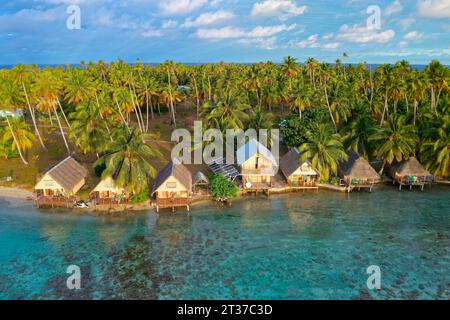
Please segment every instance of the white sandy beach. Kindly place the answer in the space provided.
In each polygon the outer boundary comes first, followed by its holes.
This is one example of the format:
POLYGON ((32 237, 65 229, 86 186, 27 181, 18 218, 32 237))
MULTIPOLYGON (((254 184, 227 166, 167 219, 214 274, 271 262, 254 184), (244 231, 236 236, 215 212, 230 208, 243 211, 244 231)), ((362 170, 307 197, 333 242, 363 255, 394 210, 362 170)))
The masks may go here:
POLYGON ((23 200, 34 199, 34 194, 30 191, 24 189, 12 187, 6 187, 0 186, 0 198, 8 198, 19 199, 23 200))

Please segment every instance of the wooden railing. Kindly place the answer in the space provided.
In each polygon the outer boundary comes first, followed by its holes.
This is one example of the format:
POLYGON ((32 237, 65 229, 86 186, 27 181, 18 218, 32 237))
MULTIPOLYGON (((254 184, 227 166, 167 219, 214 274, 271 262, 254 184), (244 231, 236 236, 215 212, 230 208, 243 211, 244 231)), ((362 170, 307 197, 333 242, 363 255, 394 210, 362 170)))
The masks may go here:
POLYGON ((313 182, 308 182, 300 181, 296 184, 290 181, 288 183, 290 187, 296 187, 300 188, 304 187, 305 188, 309 188, 309 187, 313 188, 317 187, 317 185, 315 181, 313 182))
POLYGON ((43 206, 60 207, 64 207, 71 208, 74 206, 74 202, 76 202, 76 198, 74 197, 67 198, 63 197, 47 196, 41 196, 37 197, 36 202, 38 207, 43 206))
POLYGON ((156 205, 159 207, 173 207, 184 206, 188 206, 189 204, 190 203, 188 198, 157 198, 156 201, 156 205))

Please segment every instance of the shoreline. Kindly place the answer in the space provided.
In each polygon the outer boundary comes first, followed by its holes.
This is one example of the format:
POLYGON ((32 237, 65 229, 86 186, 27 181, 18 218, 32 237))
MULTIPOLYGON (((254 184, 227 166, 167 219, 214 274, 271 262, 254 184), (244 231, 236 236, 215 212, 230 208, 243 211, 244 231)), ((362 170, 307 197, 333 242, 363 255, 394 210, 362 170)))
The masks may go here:
POLYGON ((19 200, 34 201, 35 199, 34 193, 26 189, 18 187, 8 187, 0 186, 0 198, 7 198, 19 200))
MULTIPOLYGON (((156 212, 155 207, 150 199, 149 201, 139 204, 128 204, 123 206, 109 207, 108 205, 85 208, 61 208, 76 214, 82 214, 86 213, 96 215, 114 214, 118 213, 139 212, 150 210, 154 210, 156 212)), ((14 203, 28 204, 35 203, 35 197, 34 193, 26 189, 18 187, 8 187, 0 186, 0 200, 5 200, 14 203)), ((345 187, 341 187, 328 184, 318 184, 319 188, 315 191, 324 190, 339 193, 346 193, 347 191, 345 187)), ((216 202, 212 199, 199 199, 190 203, 190 207, 195 207, 209 205, 214 205, 216 202)), ((276 195, 295 193, 295 191, 288 188, 284 190, 270 193, 276 195)), ((239 192, 235 200, 241 200, 249 196, 244 192, 239 192)), ((449 185, 449 183, 445 181, 434 181, 436 182, 433 184, 442 186, 449 185)), ((231 199, 232 202, 235 199, 231 199)))

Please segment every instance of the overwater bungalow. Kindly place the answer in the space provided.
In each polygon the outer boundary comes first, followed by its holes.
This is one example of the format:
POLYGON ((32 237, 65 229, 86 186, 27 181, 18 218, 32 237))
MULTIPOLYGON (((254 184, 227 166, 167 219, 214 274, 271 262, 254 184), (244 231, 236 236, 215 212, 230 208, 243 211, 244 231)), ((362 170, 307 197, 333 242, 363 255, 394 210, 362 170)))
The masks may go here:
POLYGON ((89 172, 72 157, 68 157, 47 171, 35 186, 36 198, 36 203, 38 207, 44 206, 59 207, 73 207, 77 200, 75 196, 78 191, 82 188, 85 183, 85 179, 89 172))
POLYGON ((431 185, 433 181, 433 177, 420 163, 415 157, 410 157, 408 160, 401 163, 394 163, 390 166, 387 166, 388 171, 393 179, 393 183, 399 184, 399 190, 402 190, 402 186, 409 186, 410 190, 415 186, 418 186, 423 191, 425 185, 427 184, 431 185))
POLYGON ((129 193, 123 188, 117 187, 115 182, 112 177, 108 177, 105 179, 101 180, 95 188, 91 191, 90 196, 91 199, 94 203, 94 205, 109 205, 110 207, 114 205, 124 204, 128 203, 129 193))
POLYGON ((339 176, 347 187, 349 192, 355 189, 360 190, 367 189, 371 192, 373 188, 374 184, 378 183, 381 179, 379 174, 375 171, 368 161, 355 152, 351 150, 347 151, 348 159, 340 162, 338 168, 338 172, 339 176))
POLYGON ((192 192, 192 173, 181 163, 179 159, 173 158, 158 174, 151 195, 155 197, 156 210, 158 213, 160 208, 172 208, 172 212, 177 207, 186 207, 189 212, 190 199, 192 192))
POLYGON ((301 154, 297 148, 293 148, 281 158, 280 163, 280 169, 286 179, 289 186, 293 188, 306 189, 317 189, 318 187, 316 183, 319 176, 318 172, 314 169, 309 161, 301 162, 299 158, 301 154))
POLYGON ((278 165, 277 161, 271 152, 263 145, 254 139, 250 139, 246 144, 237 150, 237 161, 241 172, 243 189, 247 191, 268 191, 272 186, 272 180, 278 170, 278 165))

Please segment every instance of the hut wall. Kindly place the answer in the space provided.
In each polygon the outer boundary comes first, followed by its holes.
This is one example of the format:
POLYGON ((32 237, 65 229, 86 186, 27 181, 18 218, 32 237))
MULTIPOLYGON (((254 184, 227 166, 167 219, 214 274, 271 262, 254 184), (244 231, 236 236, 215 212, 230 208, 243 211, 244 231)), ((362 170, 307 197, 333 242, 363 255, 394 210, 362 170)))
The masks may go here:
POLYGON ((273 167, 273 166, 272 162, 262 155, 256 154, 255 155, 251 157, 241 165, 241 170, 243 174, 247 171, 254 171, 260 169, 269 169, 273 167))
POLYGON ((160 199, 171 198, 188 198, 189 196, 190 191, 186 189, 186 187, 177 180, 174 176, 169 176, 166 180, 157 190, 156 195, 156 197, 160 199))

